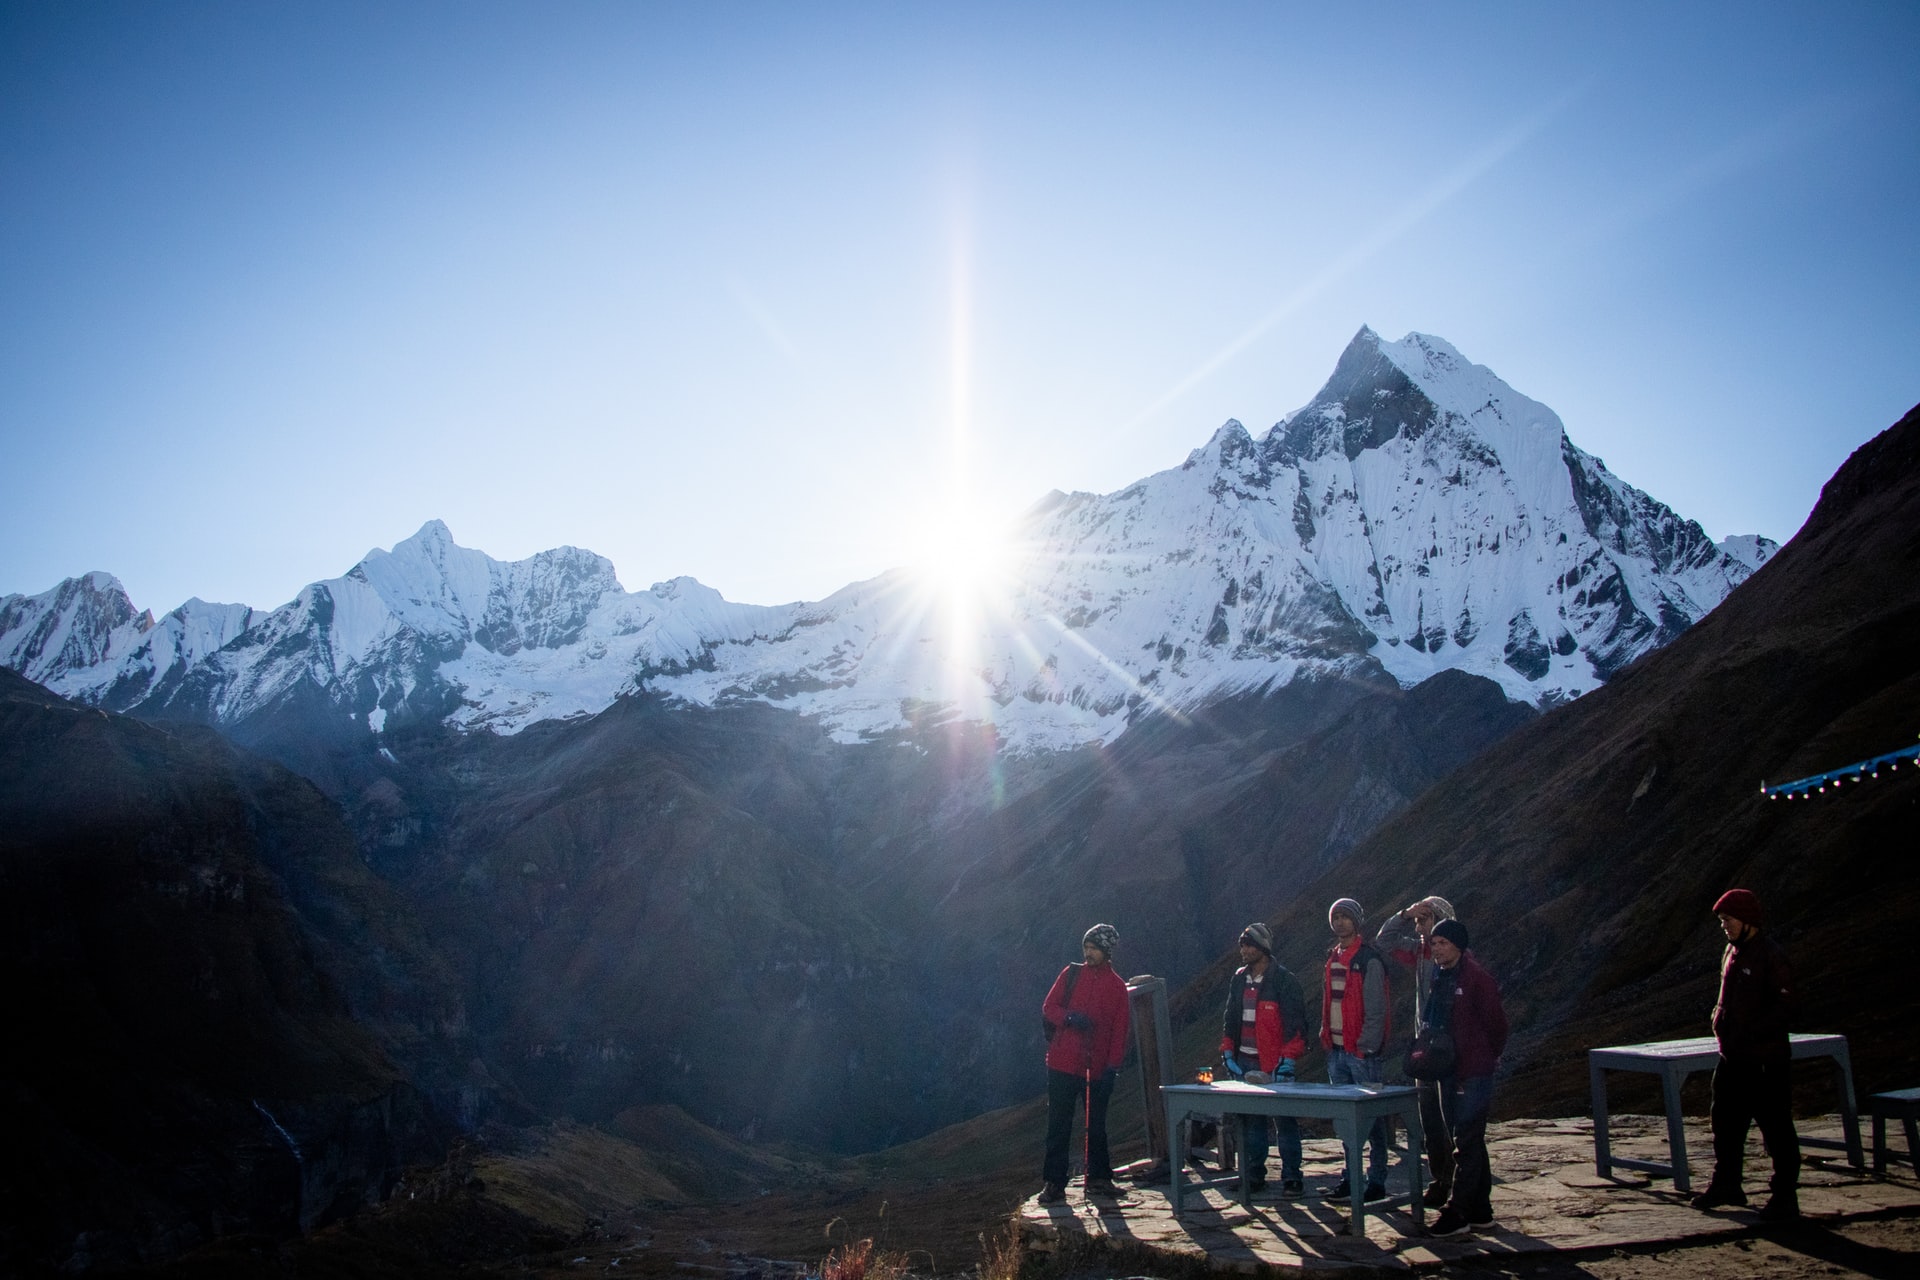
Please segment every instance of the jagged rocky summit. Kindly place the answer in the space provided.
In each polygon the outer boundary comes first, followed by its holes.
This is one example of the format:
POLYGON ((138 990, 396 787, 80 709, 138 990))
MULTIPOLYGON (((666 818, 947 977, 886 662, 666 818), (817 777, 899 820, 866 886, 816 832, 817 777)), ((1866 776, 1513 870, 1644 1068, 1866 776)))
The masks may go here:
POLYGON ((93 572, 38 595, 0 599, 0 662, 70 698, 112 709, 233 726, 298 704, 375 735, 410 718, 510 733, 541 720, 589 715, 643 689, 699 705, 758 699, 816 718, 844 742, 954 718, 989 722, 1009 748, 1033 751, 1115 739, 1140 713, 1180 710, 1305 677, 1388 675, 1405 687, 1452 668, 1492 678, 1515 700, 1543 706, 1578 696, 1699 620, 1778 549, 1771 540, 1745 535, 1720 543, 1574 446, 1557 416, 1437 338, 1416 333, 1390 343, 1363 327, 1316 398, 1257 438, 1231 420, 1181 465, 1108 495, 1051 493, 1026 515, 1002 579, 966 600, 904 569, 847 587, 824 600, 768 607, 732 603, 689 577, 627 593, 606 558, 567 546, 509 564, 457 545, 441 521, 270 611, 191 600, 159 620, 135 608, 112 576, 93 572))

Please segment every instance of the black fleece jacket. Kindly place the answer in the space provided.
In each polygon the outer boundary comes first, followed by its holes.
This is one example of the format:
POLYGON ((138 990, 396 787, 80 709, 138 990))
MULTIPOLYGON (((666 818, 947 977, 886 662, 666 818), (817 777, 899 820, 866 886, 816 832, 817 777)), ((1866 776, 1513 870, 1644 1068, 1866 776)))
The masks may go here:
POLYGON ((1763 932, 1749 931, 1741 941, 1727 944, 1723 957, 1719 997, 1712 1015, 1712 1026, 1723 1058, 1731 1062, 1756 1063, 1789 1059, 1789 1029, 1792 1001, 1791 971, 1783 949, 1763 932))

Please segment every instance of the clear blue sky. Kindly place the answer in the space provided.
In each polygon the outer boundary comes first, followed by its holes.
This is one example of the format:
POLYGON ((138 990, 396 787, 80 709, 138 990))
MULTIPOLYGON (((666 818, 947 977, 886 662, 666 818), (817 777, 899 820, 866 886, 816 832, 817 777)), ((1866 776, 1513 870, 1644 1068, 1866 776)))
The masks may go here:
POLYGON ((0 20, 0 592, 35 592, 90 568, 112 571, 156 614, 193 595, 270 607, 439 516, 463 543, 509 559, 568 542, 609 555, 629 588, 688 573, 742 601, 809 599, 907 560, 943 511, 1006 517, 1053 488, 1107 491, 1179 461, 1230 416, 1259 431, 1312 396, 1355 329, 1434 332, 1560 413, 1575 441, 1712 533, 1793 534, 1836 465, 1920 398, 1920 4, 959 4, 3 3, 0 20))

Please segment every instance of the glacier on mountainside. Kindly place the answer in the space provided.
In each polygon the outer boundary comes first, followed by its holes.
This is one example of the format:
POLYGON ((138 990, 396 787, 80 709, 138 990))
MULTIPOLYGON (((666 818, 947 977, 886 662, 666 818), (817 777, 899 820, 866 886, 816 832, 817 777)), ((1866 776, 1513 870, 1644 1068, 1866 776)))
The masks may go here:
POLYGON ((752 698, 816 718, 843 742, 956 719, 990 723, 1009 749, 1040 750, 1114 739, 1142 711, 1175 711, 1308 676, 1385 674, 1407 687, 1448 668, 1493 678, 1513 699, 1543 705, 1578 696, 1701 618, 1778 548, 1751 535, 1714 544, 1699 527, 1618 478, 1569 440, 1558 417, 1436 338, 1416 333, 1391 343, 1362 328, 1315 399, 1256 437, 1231 420, 1182 463, 1111 494, 1049 494, 1027 513, 1002 580, 968 597, 901 569, 818 600, 771 607, 736 604, 688 577, 627 593, 605 558, 567 546, 508 564, 459 545, 439 520, 270 612, 192 600, 155 623, 109 574, 92 573, 41 594, 0 599, 0 661, 68 696, 104 707, 235 724, 302 698, 378 734, 409 718, 508 733, 543 720, 589 715, 643 689, 700 705, 752 698))

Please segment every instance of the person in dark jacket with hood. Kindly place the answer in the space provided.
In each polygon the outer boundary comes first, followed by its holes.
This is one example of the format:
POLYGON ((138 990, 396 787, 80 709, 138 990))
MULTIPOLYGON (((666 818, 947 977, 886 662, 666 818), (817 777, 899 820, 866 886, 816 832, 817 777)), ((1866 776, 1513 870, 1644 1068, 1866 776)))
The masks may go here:
POLYGON ((1128 1046, 1130 1007, 1126 985, 1110 964, 1118 933, 1111 924, 1096 924, 1083 937, 1084 964, 1071 964, 1062 970, 1043 1003, 1042 1017, 1048 1030, 1048 1123, 1040 1204, 1052 1204, 1064 1200, 1073 1119, 1085 1108, 1087 1144, 1086 1193, 1117 1197, 1105 1120, 1113 1088, 1128 1046))
MULTIPOLYGON (((1389 959, 1412 969, 1414 980, 1414 1030, 1428 1026, 1426 1001, 1437 966, 1433 960, 1430 939, 1435 924, 1457 915, 1451 902, 1436 894, 1418 900, 1383 923, 1374 944, 1389 959)), ((1453 1175, 1452 1144, 1441 1110, 1438 1081, 1414 1080, 1431 1179, 1422 1197, 1426 1207, 1440 1208, 1450 1199, 1453 1175)))
MULTIPOLYGON (((1224 1068, 1234 1077, 1251 1083, 1292 1082, 1295 1077, 1295 1061, 1305 1050, 1305 1003, 1298 980, 1272 957, 1272 932, 1266 924, 1258 922, 1246 926, 1237 941, 1243 966, 1232 976, 1224 1012, 1220 1048, 1224 1068)), ((1304 1194, 1301 1138, 1296 1117, 1275 1117, 1282 1168, 1281 1196, 1298 1199, 1304 1194)), ((1244 1159, 1251 1192, 1259 1192, 1266 1184, 1265 1165, 1269 1141, 1269 1117, 1245 1117, 1244 1159)))
POLYGON ((1430 1231, 1443 1237, 1493 1227, 1490 1161, 1485 1139, 1495 1073, 1508 1038, 1508 1025, 1496 981, 1468 950, 1470 935, 1465 925, 1455 918, 1435 923, 1428 942, 1437 968, 1425 1005, 1429 1026, 1451 1030, 1457 1059, 1453 1075, 1440 1081, 1440 1101, 1446 1125, 1454 1143, 1452 1192, 1430 1231))
POLYGON ((1726 941, 1722 959, 1719 996, 1710 1019, 1722 1058, 1713 1075, 1711 1118, 1716 1167, 1708 1186, 1690 1202, 1699 1210, 1746 1203, 1742 1180, 1747 1131, 1757 1121, 1773 1164, 1769 1199, 1759 1215, 1769 1221, 1798 1218, 1797 1185, 1800 1163, 1799 1142, 1791 1114, 1789 1021, 1792 995, 1791 975, 1785 952, 1763 932, 1761 903, 1751 891, 1736 888, 1722 895, 1713 908, 1726 941))

